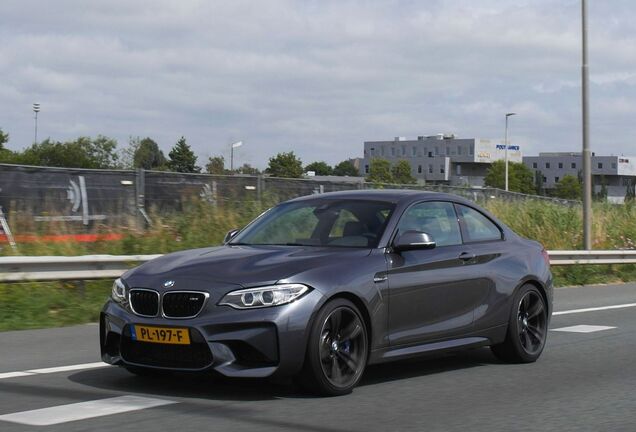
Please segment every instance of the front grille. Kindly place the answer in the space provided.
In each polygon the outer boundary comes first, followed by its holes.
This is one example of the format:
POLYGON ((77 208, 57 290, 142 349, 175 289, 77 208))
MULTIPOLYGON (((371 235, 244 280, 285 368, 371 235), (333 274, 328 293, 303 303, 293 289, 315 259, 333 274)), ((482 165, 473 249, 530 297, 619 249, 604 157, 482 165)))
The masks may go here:
POLYGON ((174 345, 143 342, 132 340, 129 327, 125 328, 121 341, 121 355, 124 361, 135 364, 145 366, 180 369, 200 370, 209 367, 212 363, 213 358, 208 345, 198 331, 194 329, 190 329, 191 345, 174 345))
POLYGON ((132 309, 135 314, 143 316, 149 316, 153 317, 158 315, 159 309, 159 292, 152 290, 132 288, 130 292, 130 304, 132 309))
POLYGON ((166 318, 192 318, 199 314, 199 313, 203 307, 208 295, 202 292, 188 292, 183 291, 179 292, 170 292, 164 293, 162 303, 163 313, 166 318))

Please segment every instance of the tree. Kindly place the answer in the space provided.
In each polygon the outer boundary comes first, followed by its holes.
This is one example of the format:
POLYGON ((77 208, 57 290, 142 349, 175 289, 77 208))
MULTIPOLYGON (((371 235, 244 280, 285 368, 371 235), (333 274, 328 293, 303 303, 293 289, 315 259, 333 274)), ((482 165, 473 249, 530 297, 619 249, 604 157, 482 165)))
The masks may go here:
POLYGON ((235 170, 236 172, 240 174, 251 175, 258 175, 260 174, 260 170, 258 168, 254 167, 247 163, 244 163, 242 166, 235 170))
POLYGON ((345 160, 336 165, 333 170, 333 174, 337 176, 351 176, 355 177, 360 175, 358 170, 350 160, 345 160))
POLYGON ((9 137, 8 133, 4 133, 0 127, 0 151, 5 150, 4 145, 5 144, 8 142, 9 138, 9 137))
POLYGON ((159 148, 156 142, 147 136, 139 142, 133 158, 135 168, 142 168, 147 170, 156 169, 162 170, 166 168, 166 159, 163 153, 159 148))
MULTIPOLYGON (((527 194, 532 194, 536 193, 535 180, 532 170, 522 163, 509 162, 509 190, 527 194)), ((498 160, 492 163, 485 176, 484 183, 487 186, 501 189, 505 189, 505 161, 498 160)))
POLYGON ((416 183, 416 179, 412 176, 411 171, 411 167, 410 163, 406 160, 399 160, 391 169, 391 174, 392 172, 394 182, 401 184, 412 184, 416 183))
POLYGON ((389 161, 385 159, 379 158, 374 158, 370 160, 369 174, 366 179, 367 181, 375 183, 393 183, 394 181, 393 176, 391 170, 391 165, 389 161))
POLYGON ((285 153, 279 153, 275 156, 270 158, 268 167, 265 172, 274 177, 293 178, 301 178, 303 174, 302 162, 292 151, 285 153))
POLYGON ((317 161, 311 163, 305 167, 305 172, 314 171, 316 175, 328 176, 333 174, 333 168, 323 161, 317 161))
POLYGON ((543 184, 543 174, 540 170, 536 170, 535 173, 534 179, 535 185, 535 193, 538 195, 544 195, 545 193, 544 187, 543 184))
POLYGON ((630 178, 627 183, 626 190, 625 198, 624 199, 625 203, 630 203, 635 201, 636 199, 636 184, 632 178, 630 178))
POLYGON ((601 201, 606 201, 607 199, 608 194, 607 181, 606 177, 603 175, 601 175, 600 178, 601 187, 599 192, 596 194, 596 198, 601 201))
POLYGON ((226 174, 224 163, 224 157, 222 156, 209 157, 208 162, 205 167, 207 173, 212 174, 219 175, 226 174))
POLYGON ((191 173, 200 172, 201 168, 196 165, 197 158, 191 148, 187 143, 185 138, 182 136, 171 150, 169 153, 168 167, 173 171, 185 173, 191 173))
POLYGON ((554 195, 560 198, 567 199, 573 199, 580 200, 582 196, 582 187, 579 181, 576 176, 570 175, 566 175, 556 184, 555 188, 554 195))
POLYGON ((80 137, 75 140, 65 142, 53 141, 48 138, 39 143, 35 143, 21 152, 14 153, 12 157, 12 163, 42 166, 105 169, 118 167, 118 155, 116 151, 117 142, 113 139, 100 135, 93 139, 89 137, 80 137))

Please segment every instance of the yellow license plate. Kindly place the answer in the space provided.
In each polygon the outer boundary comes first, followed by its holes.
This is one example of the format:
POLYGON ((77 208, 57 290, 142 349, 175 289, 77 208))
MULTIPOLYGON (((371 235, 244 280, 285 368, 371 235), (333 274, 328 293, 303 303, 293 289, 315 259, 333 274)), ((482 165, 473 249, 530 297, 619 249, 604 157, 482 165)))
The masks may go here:
POLYGON ((189 329, 183 328, 155 327, 151 326, 133 325, 133 339, 138 341, 154 343, 188 345, 190 344, 189 329))

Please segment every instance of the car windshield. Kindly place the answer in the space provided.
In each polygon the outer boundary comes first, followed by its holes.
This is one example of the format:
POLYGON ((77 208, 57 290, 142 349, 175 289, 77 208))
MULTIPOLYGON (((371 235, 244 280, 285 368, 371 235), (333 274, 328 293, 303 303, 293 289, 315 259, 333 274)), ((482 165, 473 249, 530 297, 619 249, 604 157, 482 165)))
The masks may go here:
POLYGON ((277 206, 268 211, 236 236, 229 244, 234 245, 273 245, 372 248, 376 247, 394 208, 394 204, 387 202, 356 200, 334 200, 316 199, 285 203, 277 206))

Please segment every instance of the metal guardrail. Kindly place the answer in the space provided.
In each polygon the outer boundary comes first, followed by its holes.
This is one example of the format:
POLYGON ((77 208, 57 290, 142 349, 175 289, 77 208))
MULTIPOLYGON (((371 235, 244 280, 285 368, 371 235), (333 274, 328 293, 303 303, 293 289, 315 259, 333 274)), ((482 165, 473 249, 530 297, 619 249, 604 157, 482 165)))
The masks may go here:
MULTIPOLYGON (((86 256, 22 256, 0 257, 0 282, 44 281, 57 280, 88 280, 93 279, 116 278, 129 269, 135 266, 158 257, 162 255, 88 255, 86 256)), ((577 250, 561 251, 549 251, 551 266, 586 264, 636 264, 636 250, 577 250)))

